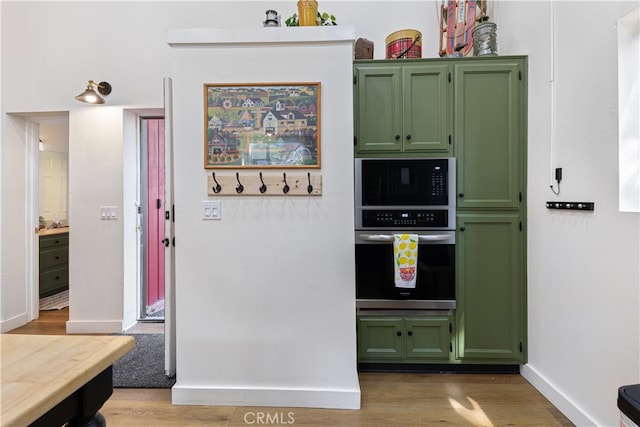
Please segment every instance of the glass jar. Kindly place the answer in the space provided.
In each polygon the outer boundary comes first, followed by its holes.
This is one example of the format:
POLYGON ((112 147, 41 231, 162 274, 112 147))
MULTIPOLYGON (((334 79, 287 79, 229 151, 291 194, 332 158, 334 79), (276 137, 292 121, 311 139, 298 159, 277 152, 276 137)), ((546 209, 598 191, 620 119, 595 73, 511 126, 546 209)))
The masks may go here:
POLYGON ((495 23, 488 21, 486 17, 476 24, 472 32, 474 56, 497 56, 497 38, 496 31, 497 27, 495 23))

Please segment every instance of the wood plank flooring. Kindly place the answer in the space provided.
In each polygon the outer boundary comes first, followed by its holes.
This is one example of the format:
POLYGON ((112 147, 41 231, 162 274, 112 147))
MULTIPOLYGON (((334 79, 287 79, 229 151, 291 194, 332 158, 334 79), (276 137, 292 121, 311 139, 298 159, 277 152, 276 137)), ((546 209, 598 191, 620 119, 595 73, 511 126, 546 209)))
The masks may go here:
MULTIPOLYGON (((232 427, 254 425, 292 425, 301 426, 365 427, 471 426, 503 427, 508 426, 547 427, 574 425, 520 375, 388 373, 359 373, 362 405, 361 410, 340 410, 293 408, 171 405, 171 391, 167 389, 116 389, 100 412, 105 416, 110 427, 232 427)), ((31 334, 65 334, 65 323, 68 318, 68 309, 42 312, 39 319, 11 332, 31 334)))

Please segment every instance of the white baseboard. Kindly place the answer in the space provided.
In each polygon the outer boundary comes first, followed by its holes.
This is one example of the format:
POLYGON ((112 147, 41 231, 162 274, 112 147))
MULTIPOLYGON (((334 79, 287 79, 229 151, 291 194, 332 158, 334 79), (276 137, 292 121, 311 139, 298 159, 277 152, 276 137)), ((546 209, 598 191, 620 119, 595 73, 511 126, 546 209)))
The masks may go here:
MULTIPOLYGON (((172 403, 178 405, 203 405, 226 406, 258 406, 296 408, 294 407, 333 409, 360 409, 361 395, 359 388, 339 390, 313 389, 258 389, 214 387, 201 387, 182 385, 178 383, 172 387, 172 403)), ((295 418, 295 410, 291 410, 292 414, 295 418)))
POLYGON ((521 367, 521 375, 535 388, 542 394, 576 426, 597 426, 597 424, 580 408, 573 403, 570 399, 557 389, 550 383, 534 368, 527 364, 521 367))
POLYGON ((28 323, 29 320, 26 312, 6 320, 0 321, 0 333, 5 333, 17 328, 23 326, 28 323))
POLYGON ((123 323, 121 320, 101 321, 72 321, 70 320, 66 322, 66 332, 69 334, 104 333, 123 333, 123 323))

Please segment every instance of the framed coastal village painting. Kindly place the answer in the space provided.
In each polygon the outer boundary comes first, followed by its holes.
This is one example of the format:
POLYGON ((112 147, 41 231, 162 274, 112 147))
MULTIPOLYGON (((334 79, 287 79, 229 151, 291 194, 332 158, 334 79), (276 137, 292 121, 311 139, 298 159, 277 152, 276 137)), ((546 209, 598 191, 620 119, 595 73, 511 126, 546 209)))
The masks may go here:
POLYGON ((241 84, 204 84, 204 169, 225 168, 320 168, 320 82, 313 83, 263 83, 241 84))

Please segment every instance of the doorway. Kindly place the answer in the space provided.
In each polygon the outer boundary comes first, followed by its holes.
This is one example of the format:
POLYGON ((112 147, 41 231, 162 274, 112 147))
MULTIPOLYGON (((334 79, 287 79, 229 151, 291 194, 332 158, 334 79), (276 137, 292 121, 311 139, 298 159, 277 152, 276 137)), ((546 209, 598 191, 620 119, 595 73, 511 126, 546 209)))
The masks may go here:
POLYGON ((140 247, 142 264, 140 286, 140 304, 139 321, 164 321, 165 309, 165 198, 165 152, 164 117, 141 117, 140 168, 140 187, 141 203, 139 211, 141 228, 140 247))
POLYGON ((50 310, 59 310, 69 306, 69 238, 68 205, 68 160, 69 126, 67 120, 59 122, 40 123, 38 143, 39 147, 38 160, 38 210, 39 260, 38 283, 39 311, 50 310))

